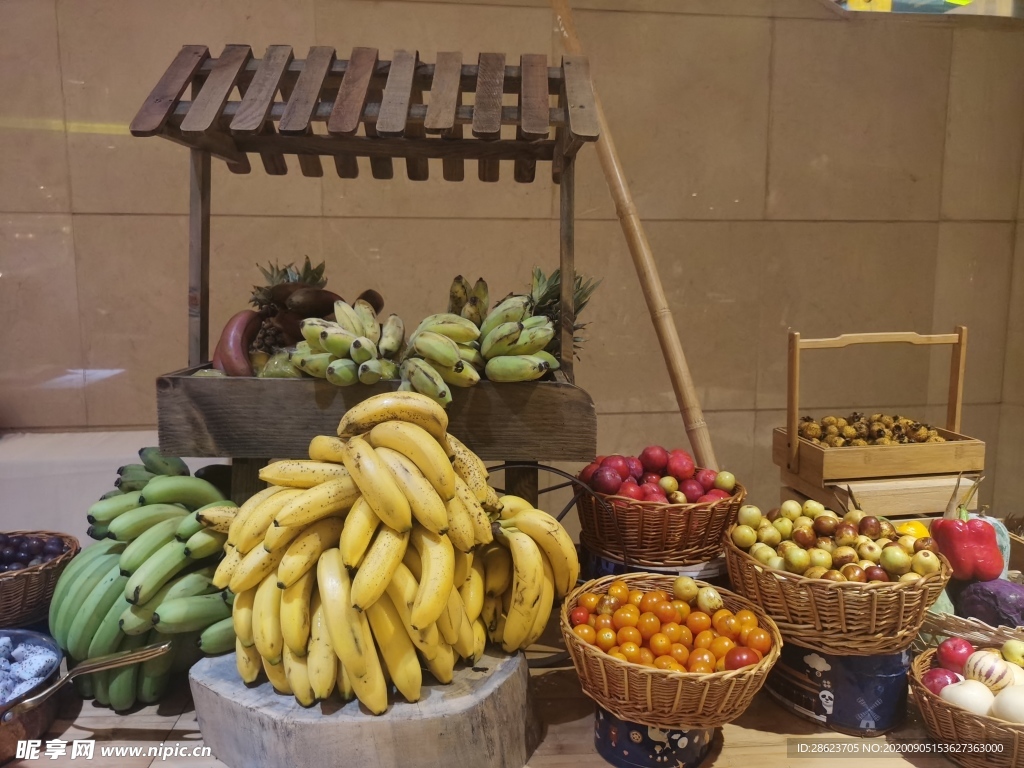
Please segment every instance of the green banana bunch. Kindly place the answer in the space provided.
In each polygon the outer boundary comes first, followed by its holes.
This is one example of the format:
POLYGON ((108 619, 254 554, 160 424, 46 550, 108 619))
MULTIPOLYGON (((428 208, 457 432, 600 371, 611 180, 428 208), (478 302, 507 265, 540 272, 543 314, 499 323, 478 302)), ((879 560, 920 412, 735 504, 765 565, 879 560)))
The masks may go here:
POLYGON ((486 337, 493 330, 504 323, 513 322, 520 322, 529 315, 532 305, 532 301, 528 295, 512 295, 498 303, 490 313, 484 319, 480 327, 480 333, 482 337, 486 337))
POLYGON ((403 379, 408 380, 415 391, 427 396, 444 406, 451 402, 452 397, 450 391, 441 375, 427 362, 418 358, 408 358, 403 363, 401 369, 401 375, 403 379))
POLYGON ((455 315, 460 315, 469 298, 472 290, 467 280, 461 275, 457 275, 453 280, 450 287, 447 313, 455 315))
POLYGON ((405 339, 405 333, 404 324, 401 317, 396 314, 392 313, 387 319, 383 325, 381 331, 381 336, 377 346, 379 352, 382 357, 390 359, 394 358, 400 351, 405 339))
POLYGON ((146 447, 139 450, 140 459, 146 470, 156 475, 189 475, 190 471, 186 463, 179 457, 162 453, 158 447, 146 447))
POLYGON ((488 360, 485 370, 485 374, 489 380, 497 382, 519 382, 536 380, 545 374, 549 368, 548 362, 540 357, 529 355, 501 355, 488 360))
POLYGON ((327 368, 326 373, 326 377, 328 381, 336 386, 349 386, 359 381, 358 375, 359 365, 350 359, 344 358, 338 358, 331 362, 327 368))

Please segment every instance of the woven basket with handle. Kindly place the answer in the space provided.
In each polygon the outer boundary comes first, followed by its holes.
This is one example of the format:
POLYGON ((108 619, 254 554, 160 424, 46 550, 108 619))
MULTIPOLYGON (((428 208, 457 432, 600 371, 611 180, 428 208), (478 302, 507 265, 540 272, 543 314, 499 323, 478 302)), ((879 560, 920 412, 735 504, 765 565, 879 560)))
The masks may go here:
POLYGON ((36 536, 44 538, 58 538, 64 542, 66 551, 50 561, 24 569, 0 574, 0 627, 12 627, 32 624, 46 617, 54 588, 63 570, 79 551, 79 542, 75 537, 62 533, 46 531, 12 531, 7 536, 36 536))
POLYGON ((941 569, 916 581, 883 583, 834 582, 822 579, 808 579, 795 574, 768 568, 733 543, 730 528, 725 537, 725 556, 731 584, 742 595, 761 606, 775 621, 788 642, 825 653, 840 655, 880 655, 897 653, 911 646, 917 636, 929 607, 936 601, 952 574, 948 562, 940 555, 941 569))
MULTIPOLYGON (((750 610, 757 616, 760 626, 768 631, 772 638, 772 647, 759 663, 743 669, 705 674, 662 670, 620 660, 608 655, 598 647, 588 644, 572 631, 569 615, 583 593, 605 594, 612 583, 622 580, 633 590, 649 591, 662 588, 671 595, 674 577, 642 573, 610 576, 585 583, 570 593, 563 604, 560 615, 560 628, 585 694, 620 719, 659 728, 716 728, 734 720, 744 712, 764 683, 770 670, 779 656, 782 638, 774 622, 756 605, 726 590, 718 589, 726 608, 734 612, 744 609, 750 610)), ((701 581, 697 586, 709 586, 701 581)))
MULTIPOLYGON (((950 743, 955 748, 947 756, 966 768, 1022 768, 1024 764, 1024 725, 1012 724, 994 717, 975 715, 942 699, 924 686, 921 679, 925 672, 936 666, 934 649, 929 649, 917 657, 912 664, 910 678, 910 693, 922 716, 926 729, 931 737, 937 741, 950 743)), ((994 634, 978 644, 996 646, 1002 643, 1000 635, 994 634)))

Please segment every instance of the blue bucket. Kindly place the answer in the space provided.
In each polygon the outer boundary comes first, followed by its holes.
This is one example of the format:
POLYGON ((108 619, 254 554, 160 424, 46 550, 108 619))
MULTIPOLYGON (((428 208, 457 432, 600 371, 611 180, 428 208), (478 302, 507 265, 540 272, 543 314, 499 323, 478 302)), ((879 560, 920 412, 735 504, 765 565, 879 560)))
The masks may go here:
POLYGON ((873 656, 838 656, 800 647, 788 641, 782 646, 780 658, 767 678, 765 689, 786 708, 798 716, 836 731, 857 736, 875 736, 897 728, 905 718, 907 706, 907 676, 911 660, 910 650, 893 654, 873 656))
POLYGON ((602 759, 619 768, 696 768, 703 760, 710 750, 715 729, 677 730, 661 729, 622 720, 598 705, 595 717, 595 746, 602 759))
POLYGON ((611 575, 622 575, 639 571, 674 576, 689 576, 695 579, 711 582, 720 581, 724 587, 728 575, 723 557, 701 564, 671 568, 657 568, 646 566, 635 566, 603 557, 591 552, 581 544, 580 551, 581 574, 585 581, 611 575))

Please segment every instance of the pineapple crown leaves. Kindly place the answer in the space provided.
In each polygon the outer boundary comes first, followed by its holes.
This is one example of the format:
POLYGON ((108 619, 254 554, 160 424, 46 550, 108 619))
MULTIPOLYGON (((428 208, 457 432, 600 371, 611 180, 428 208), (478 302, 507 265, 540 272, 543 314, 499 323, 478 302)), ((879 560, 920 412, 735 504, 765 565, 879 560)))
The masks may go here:
MULTIPOLYGON (((533 314, 548 316, 558 328, 560 320, 561 273, 559 269, 555 269, 550 276, 545 276, 543 270, 535 266, 533 270, 530 297, 534 305, 533 314)), ((574 324, 573 331, 583 331, 589 323, 578 323, 579 314, 585 309, 595 290, 599 287, 601 280, 587 279, 575 272, 573 287, 574 324)), ((560 350, 560 339, 556 336, 548 347, 548 351, 557 355, 560 350)), ((579 349, 586 337, 573 335, 574 351, 579 349)))
POLYGON ((321 262, 318 266, 313 267, 308 256, 306 256, 301 271, 292 263, 288 263, 282 268, 279 263, 268 263, 267 267, 256 264, 266 281, 266 286, 254 286, 251 302, 254 306, 263 306, 270 302, 270 289, 278 285, 293 283, 298 283, 318 288, 324 287, 328 280, 323 276, 326 268, 325 262, 321 262))

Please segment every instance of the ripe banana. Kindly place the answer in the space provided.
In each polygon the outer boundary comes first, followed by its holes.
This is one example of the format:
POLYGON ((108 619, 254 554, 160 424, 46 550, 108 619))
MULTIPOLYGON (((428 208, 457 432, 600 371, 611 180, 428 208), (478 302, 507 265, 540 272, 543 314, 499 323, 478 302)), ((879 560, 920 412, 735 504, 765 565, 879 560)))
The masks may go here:
POLYGON ((360 366, 351 359, 340 358, 332 361, 328 366, 325 373, 325 377, 331 384, 341 387, 354 385, 359 382, 358 371, 360 366))
POLYGON ((380 659, 375 646, 372 631, 367 618, 365 614, 359 613, 360 621, 359 626, 363 640, 363 645, 366 649, 366 672, 364 676, 359 677, 349 674, 349 681, 356 696, 362 704, 374 714, 383 714, 387 707, 387 698, 388 686, 380 659))
POLYGON ((195 509, 225 499, 216 486, 205 480, 191 476, 158 476, 147 484, 140 500, 142 505, 157 504, 183 504, 190 509, 195 509))
POLYGON ((473 387, 480 382, 480 375, 474 366, 460 359, 453 367, 445 366, 439 363, 433 363, 432 366, 440 376, 444 382, 452 386, 463 388, 473 387))
POLYGON ((540 601, 533 626, 528 634, 521 647, 525 649, 537 642, 540 638, 548 625, 551 615, 555 592, 554 577, 552 568, 548 558, 544 555, 542 549, 543 579, 540 601))
POLYGON ((507 355, 512 346, 516 344, 523 331, 523 325, 519 322, 507 322, 499 325, 482 339, 480 351, 484 358, 489 360, 497 356, 507 355))
POLYGON ((520 382, 536 380, 545 374, 549 368, 548 363, 541 358, 531 355, 504 355, 489 359, 484 372, 490 381, 505 383, 510 382, 520 382))
POLYGON ((187 464, 179 457, 162 453, 158 447, 145 447, 139 450, 140 459, 148 471, 161 475, 186 475, 190 474, 187 464))
POLYGON ((458 589, 463 585, 467 577, 474 558, 473 552, 464 552, 456 548, 453 549, 454 557, 454 569, 453 584, 458 589))
POLYGON ((352 607, 359 611, 365 611, 383 595, 397 568, 402 562, 409 540, 409 532, 399 532, 383 524, 377 531, 373 542, 367 551, 352 581, 350 598, 352 603, 352 607))
POLYGON ((484 601, 483 607, 479 621, 481 621, 490 636, 491 632, 496 628, 498 620, 501 614, 501 607, 502 599, 500 595, 492 596, 488 595, 484 601))
POLYGON ((144 633, 152 629, 154 613, 165 600, 207 594, 214 588, 211 582, 212 567, 207 567, 178 577, 168 582, 162 587, 144 604, 133 605, 129 604, 118 616, 118 625, 124 634, 135 635, 144 633))
POLYGON ((285 526, 281 526, 274 524, 269 527, 265 535, 263 542, 263 547, 267 552, 272 553, 283 550, 300 534, 309 526, 307 525, 285 526))
POLYGON ((332 462, 338 464, 343 463, 341 458, 344 441, 339 438, 325 435, 318 435, 311 440, 308 453, 311 460, 322 462, 332 462))
POLYGON ((309 489, 327 481, 346 477, 347 473, 344 467, 334 463, 308 460, 287 460, 274 462, 259 470, 260 479, 270 484, 295 488, 309 489))
POLYGON ((464 604, 457 590, 453 589, 453 601, 457 606, 456 610, 462 615, 459 624, 458 638, 452 646, 456 653, 462 658, 468 661, 472 659, 474 651, 475 642, 473 626, 473 622, 469 620, 464 604))
POLYGON ((341 326, 323 328, 320 332, 318 342, 321 348, 338 358, 347 358, 353 341, 361 336, 363 332, 356 334, 341 326))
POLYGON ((316 696, 311 685, 305 655, 305 648, 301 656, 294 653, 286 644, 283 650, 283 666, 289 686, 296 700, 302 707, 311 707, 316 701, 316 696))
POLYGON ((139 567, 130 577, 125 587, 125 598, 132 604, 145 604, 165 584, 179 572, 193 562, 185 554, 185 544, 173 539, 163 546, 139 567))
MULTIPOLYGON (((217 532, 228 533, 231 524, 239 513, 239 509, 235 503, 227 500, 209 504, 199 508, 195 512, 196 519, 204 526, 217 532)), ((186 525, 183 520, 182 525, 186 525)))
POLYGON ((263 541, 268 530, 272 525, 277 515, 289 501, 302 494, 303 490, 299 488, 289 488, 281 492, 269 497, 249 513, 238 531, 235 546, 239 553, 245 555, 263 541))
POLYGON ((576 585, 580 569, 577 552, 572 539, 557 520, 545 512, 535 509, 519 510, 513 517, 499 521, 503 527, 514 527, 531 537, 544 552, 552 567, 557 598, 564 598, 576 585))
POLYGON ((262 662, 263 669, 274 690, 281 694, 288 695, 293 694, 282 660, 275 664, 270 663, 264 656, 262 662))
POLYGON ((353 437, 348 441, 343 452, 344 463, 363 497, 382 521, 399 532, 408 531, 412 524, 412 512, 407 498, 384 463, 380 460, 372 446, 365 440, 359 437, 353 437))
POLYGON ((352 678, 361 678, 367 675, 370 664, 367 658, 373 647, 371 642, 368 647, 363 637, 360 621, 365 621, 365 616, 351 606, 351 580, 337 549, 329 549, 321 555, 317 568, 317 584, 331 643, 339 659, 352 678))
POLYGON ((443 406, 451 402, 451 393, 444 381, 434 368, 427 362, 418 358, 408 358, 402 363, 401 374, 403 379, 408 379, 415 391, 429 397, 443 406))
POLYGON ((485 337, 501 324, 512 322, 520 322, 529 315, 532 308, 532 301, 528 295, 512 295, 500 302, 488 313, 480 327, 480 336, 485 337))
POLYGON ((121 575, 119 564, 115 561, 108 569, 99 582, 88 594, 82 603, 76 607, 76 612, 68 630, 66 646, 68 652, 73 658, 80 659, 87 658, 90 645, 102 621, 110 609, 118 600, 123 598, 124 587, 128 577, 121 575))
POLYGON ((444 608, 436 622, 441 638, 447 643, 454 646, 459 640, 460 633, 464 612, 462 608, 461 600, 458 596, 457 590, 453 588, 446 598, 444 608))
POLYGON ((365 336, 360 336, 352 342, 349 352, 349 356, 355 363, 360 364, 378 358, 379 354, 375 344, 371 339, 365 336))
POLYGON ((404 624, 394 603, 387 594, 383 594, 367 609, 367 617, 391 678, 399 692, 410 702, 419 701, 422 682, 422 674, 414 645, 404 628, 404 624))
POLYGON ((235 571, 241 563, 243 556, 233 547, 225 546, 225 556, 218 564, 211 583, 219 589, 228 588, 231 580, 235 571))
POLYGON ((512 585, 512 560, 508 549, 495 542, 484 549, 478 558, 482 563, 484 570, 485 594, 490 597, 497 597, 504 593, 512 585))
POLYGON ((248 647, 243 645, 241 640, 237 640, 235 645, 236 657, 236 667, 243 682, 247 684, 251 684, 257 680, 262 669, 262 658, 254 645, 248 647))
POLYGON ((461 275, 457 275, 452 281, 449 292, 448 309, 448 313, 459 314, 467 302, 472 290, 467 280, 461 275))
POLYGON ((428 671, 435 677, 440 684, 450 684, 453 679, 453 674, 456 658, 453 648, 447 643, 442 641, 439 644, 438 652, 434 658, 425 660, 428 671))
POLYGON ((257 588, 252 588, 236 595, 232 608, 232 617, 234 632, 240 643, 246 647, 252 646, 254 642, 253 633, 252 612, 257 588))
POLYGON ((261 547, 256 547, 243 557, 231 575, 229 589, 237 595, 260 584, 269 575, 274 576, 276 586, 276 570, 284 554, 284 550, 278 550, 272 553, 261 547))
POLYGON ((531 502, 521 497, 515 495, 507 494, 500 497, 499 499, 503 507, 500 515, 501 519, 509 519, 522 510, 530 510, 534 508, 531 502))
POLYGON ((242 527, 249 514, 268 498, 286 489, 280 486, 275 485, 262 490, 258 492, 245 501, 239 509, 229 527, 227 544, 231 547, 236 546, 239 534, 242 527))
POLYGON ((365 332, 361 319, 352 306, 343 301, 336 301, 334 305, 336 322, 348 331, 356 336, 362 336, 365 332))
POLYGON ((456 477, 456 495, 462 502, 471 519, 475 544, 487 544, 493 541, 493 534, 491 530, 491 522, 487 514, 467 484, 461 478, 456 477))
POLYGON ((310 636, 307 648, 306 664, 310 685, 317 700, 325 700, 330 696, 336 685, 339 668, 338 658, 331 644, 321 599, 318 591, 314 589, 309 606, 310 620, 310 636))
POLYGON ((275 518, 274 525, 281 526, 295 526, 306 525, 331 516, 348 509, 359 496, 360 492, 355 479, 347 472, 345 477, 340 477, 322 483, 289 500, 275 518))
POLYGON ((236 636, 234 630, 232 619, 230 616, 208 626, 201 632, 199 640, 199 648, 207 655, 226 653, 235 647, 236 636))
POLYGON ((284 646, 281 621, 281 590, 277 587, 276 574, 270 573, 262 580, 257 588, 253 603, 252 614, 252 628, 254 645, 267 664, 279 665, 284 646))
POLYGON ((204 529, 193 534, 186 543, 185 555, 194 560, 198 560, 213 556, 222 552, 226 540, 227 534, 204 529))
POLYGON ((415 424, 402 421, 387 421, 373 427, 367 438, 374 448, 389 448, 410 459, 433 487, 442 500, 446 501, 455 495, 455 471, 444 450, 433 436, 421 427, 415 424))
POLYGON ((457 343, 466 343, 475 341, 481 336, 481 330, 475 323, 457 313, 443 313, 427 316, 421 322, 415 331, 433 331, 446 336, 457 343))
POLYGON ((360 319, 363 331, 362 335, 370 339, 374 345, 379 341, 381 332, 380 325, 376 318, 376 313, 371 304, 363 299, 357 299, 353 305, 353 310, 360 319))
POLYGON ((171 634, 200 631, 214 623, 231 616, 231 608, 219 593, 212 593, 164 600, 153 613, 154 627, 161 632, 171 634))
POLYGON ((410 541, 420 557, 422 571, 419 588, 411 613, 411 623, 414 628, 421 629, 438 619, 444 609, 449 594, 453 587, 454 575, 454 556, 452 544, 447 536, 439 536, 416 524, 411 531, 410 541))
POLYGON ((466 579, 458 589, 468 617, 471 622, 476 620, 481 615, 485 594, 484 569, 482 564, 478 560, 474 560, 466 579))
POLYGON ((490 485, 486 485, 486 498, 480 502, 484 509, 492 519, 501 513, 503 506, 495 490, 490 485))
POLYGON ((487 635, 486 628, 482 620, 478 619, 472 623, 473 636, 474 640, 473 647, 473 655, 469 662, 470 664, 475 666, 483 656, 486 648, 487 635))
POLYGON ((140 566, 168 542, 176 539, 176 532, 181 524, 182 516, 174 516, 160 521, 153 525, 131 541, 120 555, 120 567, 122 572, 127 575, 134 573, 140 566))
POLYGON ((284 551, 277 569, 277 583, 280 589, 285 589, 293 585, 306 573, 315 567, 321 554, 326 550, 337 546, 344 521, 336 517, 329 517, 310 525, 292 541, 284 551))
POLYGON ((316 570, 312 569, 299 578, 296 582, 283 590, 280 610, 282 635, 285 646, 298 656, 304 656, 307 651, 311 626, 310 611, 311 599, 316 583, 316 570))
POLYGON ((397 420, 415 424, 423 428, 437 440, 448 455, 449 451, 446 433, 448 422, 447 414, 441 406, 428 397, 414 392, 384 393, 368 398, 349 409, 340 421, 337 433, 339 437, 344 437, 366 433, 378 424, 386 421, 397 420))
POLYGON ((110 522, 108 526, 108 536, 117 540, 128 542, 140 536, 156 524, 172 518, 176 522, 171 534, 172 538, 181 518, 186 515, 187 511, 179 506, 167 503, 158 503, 145 505, 129 511, 119 516, 110 522))
POLYGON ((512 555, 514 576, 511 601, 508 611, 502 639, 502 648, 511 653, 520 649, 533 628, 540 605, 540 601, 543 584, 543 562, 541 550, 531 537, 515 529, 502 529, 500 540, 508 546, 512 555))
POLYGON ((427 529, 439 534, 446 532, 448 524, 447 513, 444 503, 433 487, 414 462, 401 453, 385 447, 375 449, 377 457, 385 466, 408 501, 413 517, 427 529))
POLYGON ((404 562, 398 565, 391 580, 387 585, 386 592, 390 598, 402 621, 406 632, 413 643, 425 659, 429 660, 434 658, 438 651, 439 632, 436 622, 421 630, 414 629, 411 624, 411 609, 418 591, 418 582, 404 562))
POLYGON ((411 346, 414 351, 424 358, 433 363, 435 362, 445 366, 451 367, 461 360, 457 344, 445 335, 430 330, 422 330, 415 334, 411 341, 411 346))
POLYGON ((469 512, 460 498, 457 495, 446 503, 446 510, 448 518, 447 535, 453 546, 463 552, 469 552, 475 545, 475 540, 472 520, 469 512))
POLYGON ((545 349, 554 337, 555 331, 553 324, 548 324, 530 328, 524 328, 517 341, 509 348, 505 354, 514 355, 533 355, 545 349))
POLYGON ((383 358, 393 358, 400 350, 404 341, 404 324, 401 318, 396 314, 392 313, 387 319, 383 326, 380 339, 378 343, 378 351, 383 358))
POLYGON ((381 523, 380 519, 365 500, 361 496, 353 505, 344 521, 339 543, 339 549, 345 566, 351 570, 358 568, 369 546, 378 527, 381 523))
POLYGON ((141 505, 141 491, 134 491, 103 499, 92 504, 87 512, 87 521, 91 524, 98 524, 107 525, 118 516, 136 508, 141 505))

